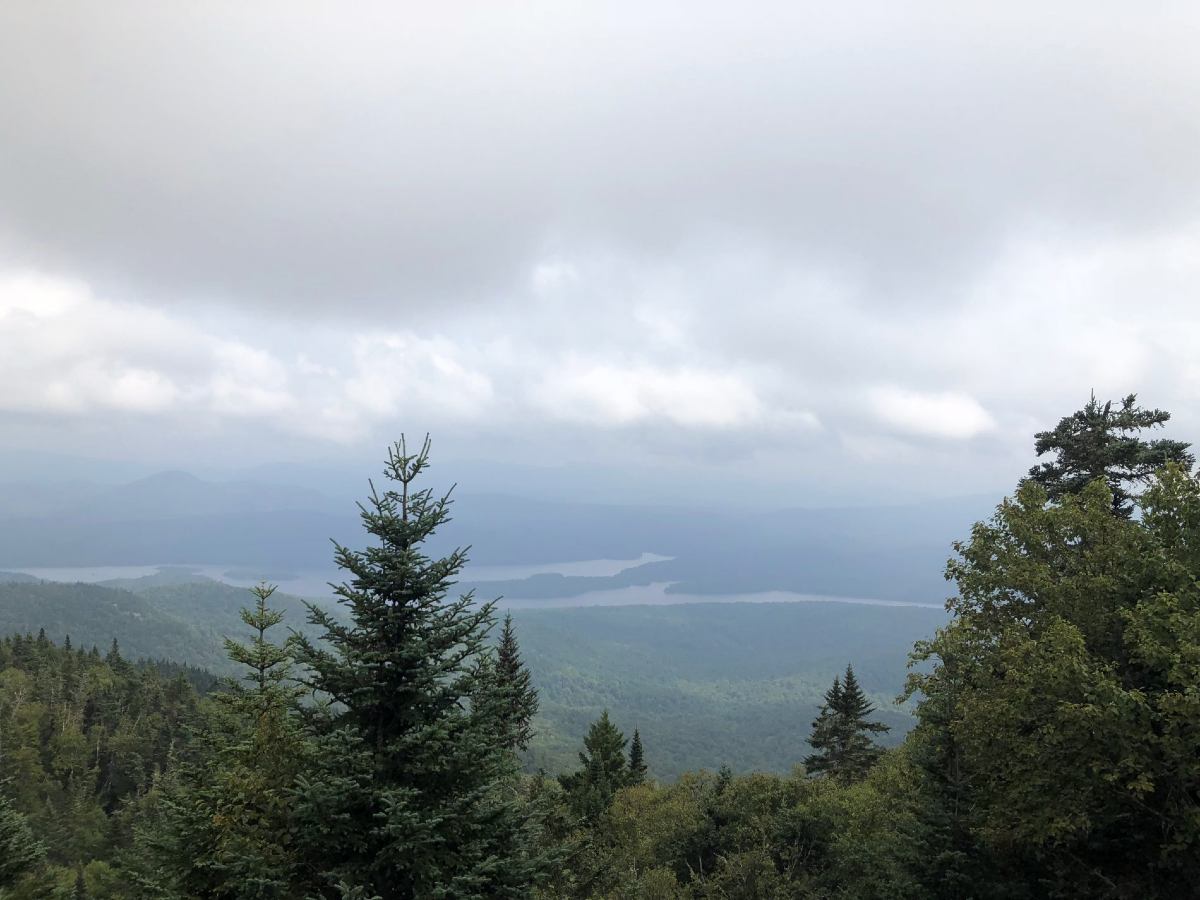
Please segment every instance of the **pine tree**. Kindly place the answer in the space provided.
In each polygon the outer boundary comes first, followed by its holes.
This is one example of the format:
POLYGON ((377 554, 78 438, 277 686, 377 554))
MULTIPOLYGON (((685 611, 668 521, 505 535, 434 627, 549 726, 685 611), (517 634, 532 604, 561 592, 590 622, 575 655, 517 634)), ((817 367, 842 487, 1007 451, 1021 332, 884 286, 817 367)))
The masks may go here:
POLYGON ((251 630, 251 639, 245 645, 227 637, 225 644, 228 657, 247 671, 241 680, 227 680, 222 691, 214 695, 198 759, 186 762, 160 785, 159 807, 145 825, 138 829, 139 848, 152 864, 141 880, 167 892, 232 900, 297 897, 316 886, 306 880, 305 862, 296 851, 291 793, 311 751, 297 716, 297 702, 302 690, 292 682, 292 657, 286 648, 271 642, 267 633, 282 621, 283 613, 267 605, 276 588, 263 584, 252 589, 256 605, 241 611, 241 619, 251 630))
POLYGON ((828 774, 834 767, 840 744, 841 723, 838 712, 842 702, 841 676, 835 676, 833 683, 826 692, 817 717, 812 724, 812 730, 808 742, 816 752, 805 758, 804 765, 809 774, 816 775, 828 774))
POLYGON ((120 651, 118 640, 114 636, 109 649, 104 658, 105 661, 113 671, 123 675, 129 675, 134 671, 133 666, 122 655, 120 651))
POLYGON ((359 552, 335 543, 336 562, 349 578, 335 590, 349 620, 310 606, 310 622, 322 632, 322 642, 297 637, 297 658, 307 669, 306 684, 328 702, 312 710, 312 723, 320 738, 318 769, 301 783, 298 797, 308 858, 341 893, 392 898, 528 897, 547 861, 537 848, 536 821, 521 815, 516 794, 517 771, 510 728, 485 637, 494 620, 492 603, 477 604, 470 593, 451 599, 448 594, 467 557, 461 548, 438 560, 426 556, 423 545, 449 517, 449 498, 415 486, 428 464, 428 438, 416 453, 409 453, 403 440, 390 449, 385 474, 393 486, 382 492, 375 490, 360 508, 362 521, 374 543, 359 552))
POLYGON ((644 760, 644 750, 638 729, 636 726, 630 746, 628 770, 629 768, 628 782, 631 786, 644 783, 646 777, 647 769, 644 760))
POLYGON ((41 861, 44 855, 44 849, 34 837, 24 817, 13 808, 6 798, 0 795, 0 888, 13 884, 18 878, 34 869, 41 861))
POLYGON ((570 775, 560 776, 560 782, 568 794, 573 813, 585 820, 593 821, 608 808, 616 792, 629 783, 628 763, 625 755, 626 739, 621 731, 612 722, 606 709, 599 719, 592 723, 584 740, 584 750, 579 753, 580 770, 570 775))
POLYGON ((1155 471, 1172 461, 1189 470, 1194 462, 1188 443, 1165 439, 1145 441, 1138 438, 1138 432, 1163 426, 1170 418, 1170 413, 1156 409, 1143 409, 1137 406, 1135 393, 1126 396, 1115 409, 1112 401, 1100 404, 1093 393, 1084 408, 1061 420, 1054 430, 1035 434, 1035 449, 1038 456, 1055 452, 1055 459, 1032 467, 1027 479, 1043 486, 1051 500, 1060 500, 1064 494, 1077 494, 1093 481, 1104 478, 1112 494, 1113 513, 1129 518, 1133 509, 1132 487, 1147 483, 1155 471))
POLYGON ((825 697, 808 742, 816 752, 805 759, 804 764, 809 773, 815 775, 828 775, 844 782, 862 780, 883 752, 873 741, 869 735, 887 732, 890 727, 867 719, 876 711, 861 689, 852 668, 849 664, 843 677, 836 677, 825 697))
POLYGON ((507 714, 511 748, 515 751, 526 751, 533 734, 532 721, 538 710, 538 695, 532 684, 531 674, 523 662, 513 626, 511 614, 506 614, 496 653, 496 673, 504 697, 503 701, 507 714))

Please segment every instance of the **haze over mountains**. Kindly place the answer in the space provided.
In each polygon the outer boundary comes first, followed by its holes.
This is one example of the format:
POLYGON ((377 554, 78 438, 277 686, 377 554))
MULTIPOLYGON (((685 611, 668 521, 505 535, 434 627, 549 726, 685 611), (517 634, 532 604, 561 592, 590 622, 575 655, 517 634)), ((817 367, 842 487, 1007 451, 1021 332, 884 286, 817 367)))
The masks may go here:
MULTIPOLYGON (((939 574, 953 540, 966 535, 972 522, 988 514, 996 498, 974 497, 900 506, 769 510, 714 505, 676 506, 587 503, 478 493, 462 488, 455 492, 454 520, 435 541, 434 552, 469 544, 474 566, 532 565, 531 578, 495 580, 482 568, 481 591, 535 599, 578 596, 587 592, 667 582, 673 592, 707 595, 783 591, 940 604, 946 591, 939 574), (592 559, 637 560, 645 554, 667 557, 608 576, 557 575, 554 563, 592 559)), ((354 546, 361 536, 354 497, 338 498, 311 488, 260 481, 212 482, 179 470, 114 485, 75 483, 0 484, 0 567, 7 570, 184 564, 226 566, 274 578, 295 570, 333 573, 331 538, 354 546)))
MULTIPOLYGON (((593 502, 459 490, 454 493, 453 518, 426 547, 433 554, 470 544, 470 563, 457 586, 514 611, 524 652, 542 699, 537 739, 526 758, 527 766, 556 771, 572 766, 580 733, 605 709, 640 732, 654 749, 654 773, 666 778, 699 767, 787 771, 793 765, 829 681, 852 659, 897 742, 912 724, 907 711, 892 704, 903 682, 908 649, 945 622, 943 568, 951 544, 995 503, 984 496, 895 506, 773 509, 732 503, 717 496, 691 506, 593 502), (904 607, 816 601, 812 595, 904 607)), ((260 479, 218 480, 176 470, 110 483, 44 480, 0 487, 0 633, 46 632, 52 639, 105 647, 116 637, 129 657, 165 657, 222 674, 230 671, 222 640, 243 632, 238 610, 249 601, 246 586, 264 578, 283 585, 275 599, 289 629, 308 631, 302 595, 334 609, 328 582, 339 582, 330 539, 360 547, 365 537, 352 494, 260 479)))

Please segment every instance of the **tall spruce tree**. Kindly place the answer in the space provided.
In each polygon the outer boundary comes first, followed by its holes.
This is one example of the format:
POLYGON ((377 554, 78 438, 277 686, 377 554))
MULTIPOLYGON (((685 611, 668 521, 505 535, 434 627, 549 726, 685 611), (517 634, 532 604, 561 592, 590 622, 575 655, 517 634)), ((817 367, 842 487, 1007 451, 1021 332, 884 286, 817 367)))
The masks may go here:
POLYGON ((416 453, 409 452, 403 439, 390 449, 385 469, 390 488, 372 493, 360 507, 362 523, 373 541, 362 551, 335 544, 336 562, 349 578, 335 589, 348 619, 310 606, 310 622, 322 632, 320 641, 297 637, 297 658, 307 669, 306 683, 324 703, 311 710, 312 723, 320 739, 317 769, 301 785, 295 800, 305 821, 306 857, 327 876, 330 896, 398 898, 529 897, 548 861, 538 846, 535 819, 521 814, 515 789, 518 774, 498 679, 485 640, 494 619, 492 603, 477 604, 470 593, 451 599, 450 590, 467 557, 461 548, 440 559, 427 556, 423 545, 449 518, 449 498, 415 486, 428 466, 428 437, 416 453))
POLYGON ((627 741, 623 734, 610 719, 608 711, 604 710, 600 718, 592 723, 584 740, 584 750, 579 753, 580 768, 577 772, 559 777, 560 781, 567 793, 572 811, 583 820, 594 821, 609 807, 616 792, 630 783, 630 775, 625 750, 627 741))
POLYGON ((881 723, 868 721, 875 709, 861 689, 852 667, 848 665, 843 676, 837 677, 826 694, 808 741, 815 751, 803 761, 807 771, 814 775, 827 775, 845 783, 857 781, 865 777, 882 753, 882 749, 875 744, 870 735, 888 732, 889 727, 881 723))
POLYGON ((647 769, 644 758, 644 750, 639 731, 636 727, 630 745, 628 770, 629 768, 628 784, 635 785, 644 783, 646 777, 647 769))
POLYGON ((1061 419, 1055 429, 1035 434, 1035 449, 1038 456, 1054 452, 1055 459, 1031 467, 1027 480, 1041 484, 1051 500, 1058 501, 1066 494, 1078 494, 1092 481, 1104 479, 1112 495, 1112 511, 1127 518, 1133 513, 1134 489, 1149 482, 1154 472, 1171 461, 1189 470, 1194 462, 1188 443, 1166 439, 1147 441, 1139 437, 1140 432, 1164 426, 1170 419, 1170 413, 1157 409, 1143 409, 1136 404, 1136 394, 1127 395, 1116 407, 1112 401, 1100 404, 1093 393, 1083 409, 1061 419))
POLYGON ((515 751, 526 750, 533 735, 532 721, 538 710, 538 695, 532 684, 531 674, 523 662, 510 613, 504 619, 501 635, 496 652, 496 673, 503 696, 502 702, 508 721, 511 748, 515 751))
POLYGON ((808 742, 815 752, 804 759, 804 766, 808 773, 814 775, 825 775, 833 768, 835 756, 840 743, 839 734, 840 724, 838 710, 841 704, 842 691, 841 678, 839 674, 825 693, 817 717, 812 723, 812 729, 808 742))

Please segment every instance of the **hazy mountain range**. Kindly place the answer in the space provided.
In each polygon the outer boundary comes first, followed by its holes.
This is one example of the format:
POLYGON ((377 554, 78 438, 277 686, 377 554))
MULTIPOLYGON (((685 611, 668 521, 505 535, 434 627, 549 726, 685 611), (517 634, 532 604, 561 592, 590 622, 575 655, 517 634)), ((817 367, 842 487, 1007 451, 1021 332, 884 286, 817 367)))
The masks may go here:
MULTIPOLYGON (((573 502, 460 491, 455 494, 454 519, 433 542, 432 551, 468 544, 474 565, 537 564, 604 558, 635 559, 647 552, 670 558, 609 576, 567 576, 540 574, 524 580, 478 584, 482 593, 535 598, 565 596, 652 582, 671 582, 670 590, 699 595, 777 590, 940 603, 947 590, 940 576, 952 541, 967 534, 972 522, 987 515, 997 498, 972 497, 901 506, 773 510, 727 506, 651 506, 573 502)), ((331 570, 331 537, 354 547, 364 539, 353 498, 337 498, 309 488, 261 481, 211 482, 183 472, 165 472, 114 486, 79 482, 0 485, 0 568, 15 571, 27 568, 187 564, 245 567, 263 571, 331 570)))

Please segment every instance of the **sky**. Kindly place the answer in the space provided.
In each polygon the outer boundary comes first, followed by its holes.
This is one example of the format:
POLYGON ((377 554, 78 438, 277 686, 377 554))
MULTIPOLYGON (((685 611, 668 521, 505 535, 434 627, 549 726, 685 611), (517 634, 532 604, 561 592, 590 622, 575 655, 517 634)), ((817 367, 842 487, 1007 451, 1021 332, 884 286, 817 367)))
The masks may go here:
POLYGON ((17 479, 30 461, 85 458, 192 470, 363 465, 401 433, 432 433, 438 457, 494 488, 544 468, 562 489, 662 497, 751 495, 788 503, 858 502, 1007 490, 1032 462, 1032 436, 1088 399, 1133 393, 1174 413, 1172 435, 1200 438, 1200 12, 1195 3, 622 3, 116 3, 21 2, 0 4, 0 456, 17 479))

